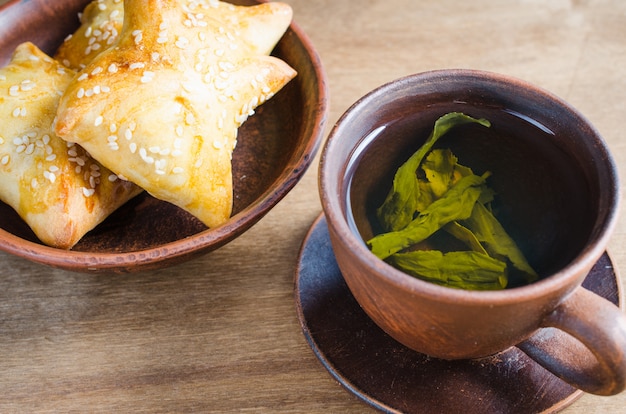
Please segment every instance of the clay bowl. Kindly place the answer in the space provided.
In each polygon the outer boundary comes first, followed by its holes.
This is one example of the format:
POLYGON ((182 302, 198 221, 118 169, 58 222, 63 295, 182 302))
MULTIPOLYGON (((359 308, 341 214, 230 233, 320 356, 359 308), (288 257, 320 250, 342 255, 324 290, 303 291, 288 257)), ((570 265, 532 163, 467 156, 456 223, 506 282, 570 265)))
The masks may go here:
MULTIPOLYGON (((209 229, 194 217, 174 206, 144 194, 126 204, 88 234, 70 251, 51 248, 40 243, 29 228, 10 207, 0 202, 0 249, 23 258, 55 267, 76 271, 133 272, 173 265, 209 252, 233 240, 255 224, 295 186, 310 165, 320 145, 327 112, 327 92, 324 72, 319 58, 310 41, 296 24, 292 24, 273 52, 297 70, 298 76, 274 97, 263 105, 240 128, 237 147, 233 155, 234 203, 232 218, 222 226, 209 229)), ((0 7, 0 65, 6 65, 16 45, 29 40, 49 54, 53 54, 64 38, 78 27, 77 15, 90 0, 36 0, 26 1, 12 0, 0 7)), ((231 1, 243 5, 254 5, 255 1, 231 1)))

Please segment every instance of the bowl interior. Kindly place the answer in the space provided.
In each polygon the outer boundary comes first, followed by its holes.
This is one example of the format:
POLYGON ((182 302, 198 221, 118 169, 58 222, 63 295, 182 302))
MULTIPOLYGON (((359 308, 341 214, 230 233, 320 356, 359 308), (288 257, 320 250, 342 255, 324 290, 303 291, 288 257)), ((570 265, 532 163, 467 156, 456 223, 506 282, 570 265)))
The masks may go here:
POLYGON ((525 90, 509 90, 493 82, 478 82, 474 79, 457 80, 437 91, 411 90, 408 85, 401 98, 384 102, 384 108, 377 108, 376 116, 368 116, 369 122, 354 118, 349 122, 360 122, 367 131, 376 131, 366 138, 371 142, 352 154, 352 166, 346 171, 344 179, 348 218, 354 220, 355 231, 365 240, 380 232, 375 213, 389 191, 396 169, 424 143, 438 117, 448 112, 459 111, 477 118, 486 118, 492 123, 490 128, 469 124, 456 127, 438 141, 434 148, 449 148, 458 158, 460 164, 470 167, 477 174, 492 172, 486 183, 496 192, 492 207, 497 218, 525 254, 540 276, 547 276, 567 265, 597 236, 608 220, 611 203, 616 202, 612 165, 603 151, 600 139, 576 114, 555 105, 543 95, 525 90))
MULTIPOLYGON (((316 54, 307 38, 292 24, 273 52, 297 70, 298 76, 271 99, 258 108, 255 115, 250 117, 239 130, 237 146, 233 154, 233 179, 234 195, 233 216, 225 225, 210 230, 193 216, 170 204, 156 199, 145 193, 128 202, 87 235, 68 253, 87 252, 100 255, 99 260, 101 266, 125 267, 135 259, 134 252, 158 249, 166 245, 169 256, 203 253, 220 246, 240 234, 257 221, 293 187, 308 167, 318 148, 325 120, 326 106, 325 88, 321 66, 316 54)), ((64 38, 78 27, 78 14, 90 0, 34 0, 27 2, 13 1, 0 8, 0 65, 6 65, 16 45, 30 40, 48 54, 53 54, 64 38)), ((0 202, 0 228, 30 244, 28 248, 38 250, 36 256, 28 258, 46 262, 45 256, 61 254, 42 245, 28 227, 10 207, 0 202)), ((146 254, 155 257, 154 262, 164 261, 162 250, 146 254)), ((47 264, 75 267, 81 264, 56 262, 47 264)), ((230 1, 236 4, 254 5, 257 1, 230 1)), ((21 254, 20 249, 9 246, 11 253, 21 254)))

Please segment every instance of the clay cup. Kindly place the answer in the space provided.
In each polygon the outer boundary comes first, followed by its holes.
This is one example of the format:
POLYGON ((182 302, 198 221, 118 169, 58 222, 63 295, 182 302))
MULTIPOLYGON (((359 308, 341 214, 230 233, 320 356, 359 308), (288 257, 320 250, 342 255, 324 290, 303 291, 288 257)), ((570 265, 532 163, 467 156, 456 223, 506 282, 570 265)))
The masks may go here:
POLYGON ((464 359, 488 357, 515 345, 563 380, 584 391, 602 395, 619 394, 626 386, 626 317, 618 306, 580 286, 603 253, 616 223, 620 196, 616 166, 604 141, 593 126, 576 109, 553 94, 518 79, 487 72, 468 70, 440 70, 408 76, 381 86, 357 101, 338 121, 330 133, 322 153, 319 178, 321 200, 337 262, 348 287, 366 314, 393 339, 418 352, 441 359, 464 359), (490 171, 489 184, 495 190, 494 213, 541 277, 537 282, 496 291, 473 291, 444 287, 409 276, 374 256, 365 242, 377 232, 371 218, 389 189, 396 169, 423 144, 438 117, 453 110, 492 122, 488 133, 480 125, 463 125, 438 141, 437 147, 450 148, 462 164, 470 167, 478 174, 490 171), (557 348, 537 336, 550 329, 563 339, 557 348))

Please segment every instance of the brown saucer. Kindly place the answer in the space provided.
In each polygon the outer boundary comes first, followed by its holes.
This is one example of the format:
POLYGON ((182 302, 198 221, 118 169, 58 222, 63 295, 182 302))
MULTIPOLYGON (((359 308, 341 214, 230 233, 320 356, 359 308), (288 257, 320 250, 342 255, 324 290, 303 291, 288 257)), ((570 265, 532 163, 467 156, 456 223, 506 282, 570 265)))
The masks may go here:
MULTIPOLYGON (((349 391, 373 407, 385 412, 402 413, 434 413, 461 412, 465 414, 480 413, 554 413, 567 407, 583 394, 545 370, 517 348, 513 347, 494 356, 478 360, 446 361, 432 358, 408 349, 391 338, 367 317, 349 291, 337 266, 331 247, 325 218, 321 215, 313 224, 303 242, 296 272, 295 291, 297 311, 304 334, 315 354, 327 370, 349 391)), ((596 264, 582 285, 618 305, 620 301, 620 286, 610 258, 606 252, 596 264)))

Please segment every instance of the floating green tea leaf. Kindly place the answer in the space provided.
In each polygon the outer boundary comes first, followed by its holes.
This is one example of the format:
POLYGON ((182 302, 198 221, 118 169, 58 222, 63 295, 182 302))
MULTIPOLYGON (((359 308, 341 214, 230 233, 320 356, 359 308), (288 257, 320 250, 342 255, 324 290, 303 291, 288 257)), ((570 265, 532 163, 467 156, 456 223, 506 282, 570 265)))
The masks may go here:
POLYGON ((509 276, 517 277, 520 273, 526 284, 535 281, 539 278, 519 248, 487 207, 494 197, 494 192, 484 183, 490 172, 476 176, 470 168, 459 164, 456 156, 448 149, 432 149, 434 143, 451 128, 457 125, 473 122, 489 127, 488 120, 472 118, 461 113, 454 112, 444 115, 436 121, 434 128, 427 141, 396 172, 391 190, 377 213, 381 226, 387 231, 370 239, 367 243, 375 255, 411 275, 449 287, 479 290, 503 289, 509 284, 509 276), (439 231, 445 231, 466 246, 467 250, 443 252, 436 250, 425 250, 423 245, 417 246, 439 231))
POLYGON ((445 253, 435 250, 419 250, 410 252, 394 254, 390 259, 390 263, 406 273, 427 281, 450 287, 472 290, 492 290, 503 289, 507 286, 506 269, 506 263, 482 253, 471 251, 457 251, 445 253))
POLYGON ((507 233, 501 224, 489 210, 482 203, 477 203, 470 217, 462 221, 464 225, 472 230, 472 231, 491 256, 509 260, 516 269, 523 273, 526 283, 532 283, 538 279, 538 275, 529 264, 513 239, 507 233))
POLYGON ((406 226, 400 230, 381 234, 371 239, 367 242, 374 254, 380 258, 384 259, 397 252, 419 242, 423 241, 446 224, 456 220, 462 220, 470 217, 474 206, 484 187, 485 177, 472 175, 463 178, 442 196, 431 204, 406 226))
POLYGON ((393 180, 392 188, 382 206, 378 209, 377 213, 381 224, 386 231, 394 231, 404 228, 411 221, 418 210, 417 205, 419 197, 420 188, 416 178, 416 173, 424 158, 439 138, 455 126, 468 123, 476 123, 486 126, 490 125, 489 121, 482 119, 476 119, 459 112, 453 112, 442 116, 436 121, 432 132, 423 146, 418 149, 397 171, 393 180))

